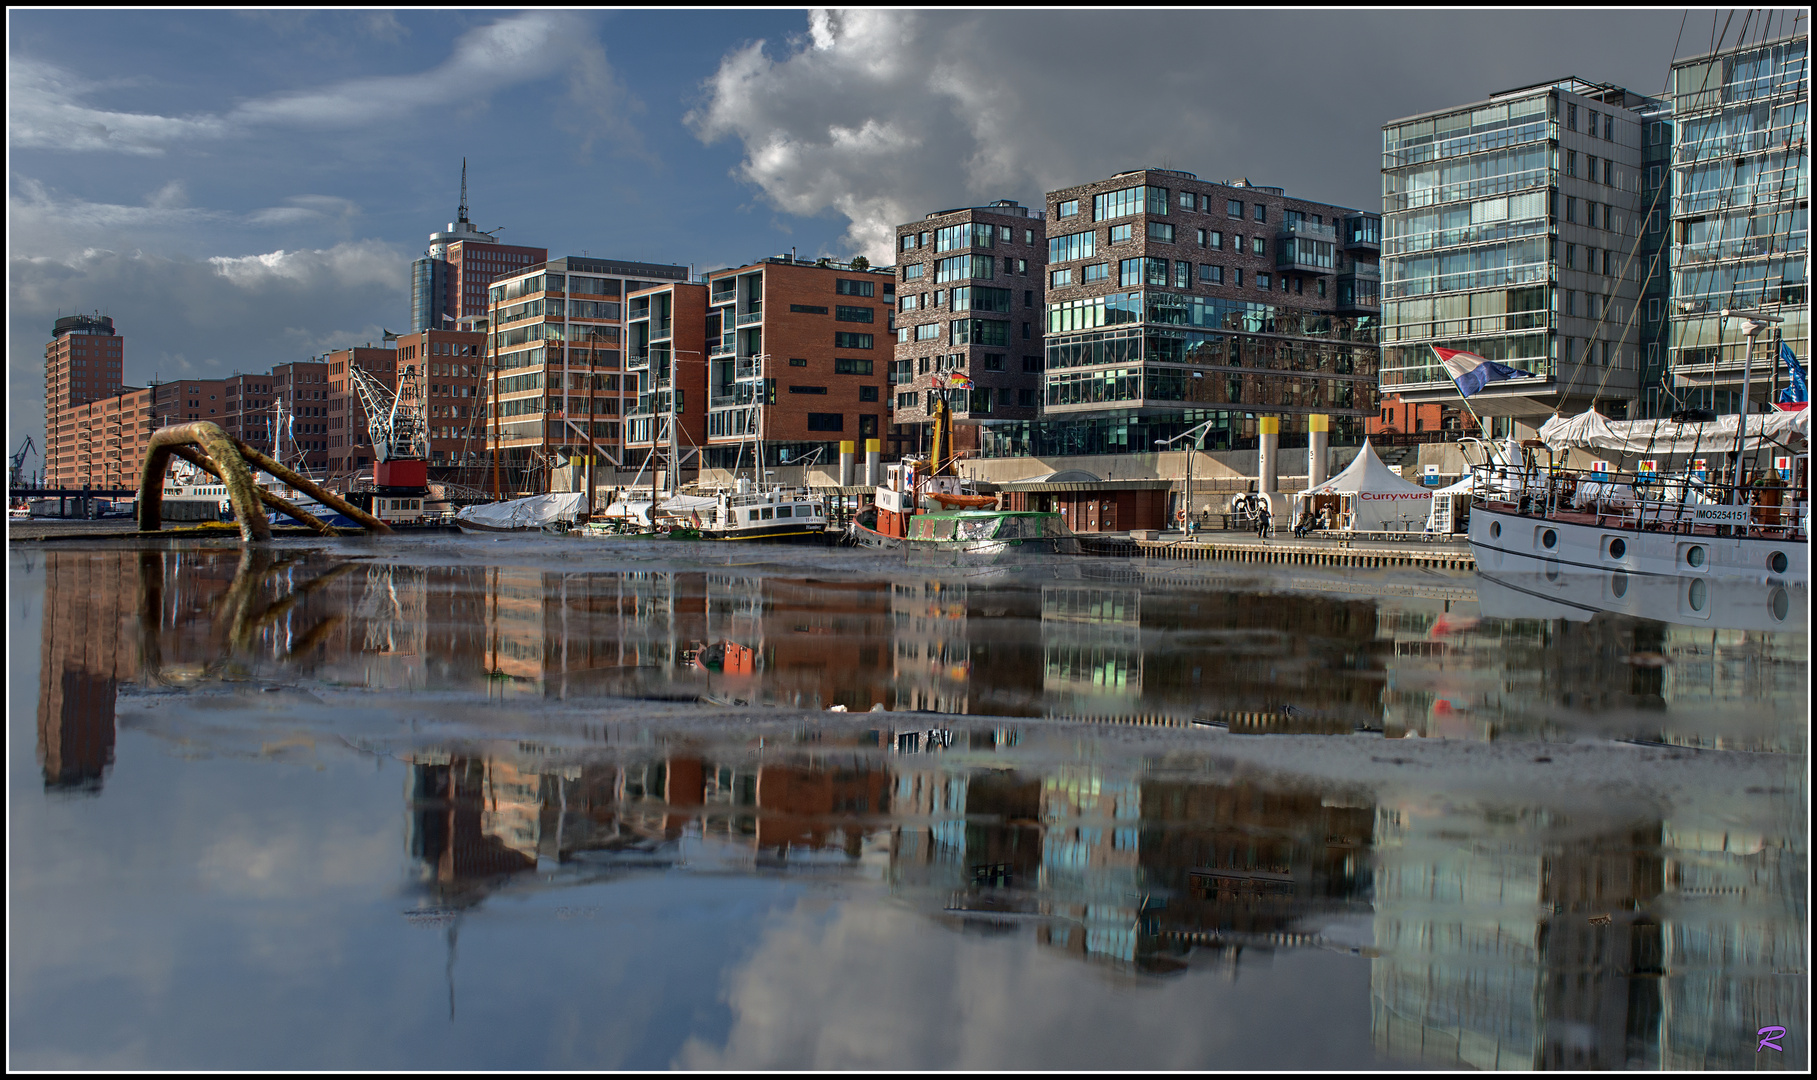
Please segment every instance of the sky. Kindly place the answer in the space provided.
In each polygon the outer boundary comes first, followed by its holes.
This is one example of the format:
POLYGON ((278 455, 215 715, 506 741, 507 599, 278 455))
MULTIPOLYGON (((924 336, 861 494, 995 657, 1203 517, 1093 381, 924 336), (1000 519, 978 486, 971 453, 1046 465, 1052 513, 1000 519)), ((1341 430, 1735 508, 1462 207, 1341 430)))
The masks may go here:
MULTIPOLYGON (((892 263, 893 226, 942 209, 1008 198, 1039 207, 1046 191, 1149 165, 1285 188, 1289 194, 1360 208, 1380 208, 1379 133, 1383 122, 1570 75, 1659 94, 1674 56, 1706 52, 1725 25, 1732 43, 1748 13, 1704 10, 1018 10, 304 11, 8 10, 8 450, 43 436, 43 350, 57 315, 101 311, 124 337, 127 383, 258 371, 408 329, 409 264, 455 215, 464 156, 472 220, 505 241, 567 254, 689 265, 698 273, 786 252, 892 263)), ((1790 27, 1786 12, 1754 13, 1750 40, 1766 20, 1790 27)))

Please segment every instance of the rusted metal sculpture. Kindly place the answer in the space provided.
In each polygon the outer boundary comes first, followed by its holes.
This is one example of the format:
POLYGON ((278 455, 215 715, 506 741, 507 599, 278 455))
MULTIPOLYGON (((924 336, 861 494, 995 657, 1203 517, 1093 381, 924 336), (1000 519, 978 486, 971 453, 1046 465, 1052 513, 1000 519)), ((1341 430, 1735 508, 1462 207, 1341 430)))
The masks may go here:
POLYGON ((172 456, 181 457, 220 479, 226 485, 243 542, 269 540, 272 533, 263 508, 266 504, 322 534, 335 535, 335 528, 255 484, 249 462, 374 532, 391 533, 389 526, 231 435, 212 422, 201 421, 162 428, 152 435, 142 468, 138 506, 138 523, 142 533, 160 530, 164 478, 172 456))

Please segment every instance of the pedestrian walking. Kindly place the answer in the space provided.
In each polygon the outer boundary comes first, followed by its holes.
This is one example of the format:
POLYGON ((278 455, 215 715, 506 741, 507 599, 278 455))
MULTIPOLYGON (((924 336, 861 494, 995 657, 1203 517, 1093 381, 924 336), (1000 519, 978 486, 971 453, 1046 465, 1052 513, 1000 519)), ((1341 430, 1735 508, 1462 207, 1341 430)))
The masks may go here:
POLYGON ((1258 507, 1256 519, 1258 538, 1266 539, 1269 530, 1271 514, 1267 501, 1262 501, 1258 507))

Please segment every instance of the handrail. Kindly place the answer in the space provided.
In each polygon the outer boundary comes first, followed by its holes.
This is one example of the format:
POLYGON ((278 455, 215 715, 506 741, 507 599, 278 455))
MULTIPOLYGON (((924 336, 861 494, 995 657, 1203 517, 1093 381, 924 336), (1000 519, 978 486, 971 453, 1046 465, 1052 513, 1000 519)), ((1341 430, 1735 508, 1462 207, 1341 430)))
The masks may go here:
POLYGON ((1765 531, 1775 538, 1807 542, 1808 494, 1784 482, 1739 484, 1698 479, 1692 474, 1594 472, 1521 465, 1472 465, 1472 506, 1538 516, 1543 518, 1556 517, 1562 511, 1593 514, 1599 527, 1691 534, 1700 528, 1712 529, 1717 536, 1751 537, 1765 531))

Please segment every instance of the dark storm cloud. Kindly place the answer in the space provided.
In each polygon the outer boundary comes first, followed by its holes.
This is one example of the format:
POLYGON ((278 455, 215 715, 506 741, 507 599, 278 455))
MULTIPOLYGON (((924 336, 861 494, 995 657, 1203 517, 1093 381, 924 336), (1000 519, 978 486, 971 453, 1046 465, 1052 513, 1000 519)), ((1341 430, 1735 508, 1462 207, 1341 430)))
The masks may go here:
POLYGON ((1359 208, 1379 207, 1379 127, 1394 118, 1481 99, 1499 91, 1571 75, 1659 94, 1684 20, 1683 56, 1707 50, 1711 17, 1679 10, 1547 11, 1014 11, 980 13, 895 11, 814 12, 807 37, 783 43, 758 42, 726 56, 689 121, 705 141, 735 137, 746 152, 737 172, 781 210, 803 216, 833 211, 849 220, 846 241, 853 251, 890 263, 893 226, 943 208, 1002 196, 1037 203, 1045 191, 1144 166, 1173 167, 1216 181, 1243 177, 1300 195, 1359 208))

